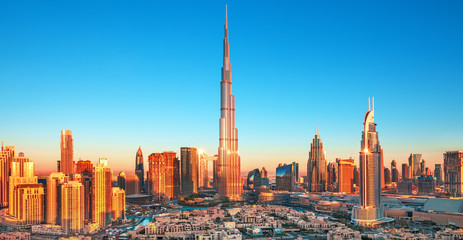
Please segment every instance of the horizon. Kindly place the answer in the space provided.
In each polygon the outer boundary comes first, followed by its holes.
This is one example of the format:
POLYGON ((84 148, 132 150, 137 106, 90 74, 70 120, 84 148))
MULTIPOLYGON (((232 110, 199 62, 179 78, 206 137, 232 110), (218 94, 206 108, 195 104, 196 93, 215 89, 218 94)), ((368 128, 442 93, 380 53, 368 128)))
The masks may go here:
MULTIPOLYGON (((228 5, 228 20, 233 90, 236 98, 236 126, 239 132, 239 149, 242 173, 264 166, 271 175, 279 163, 299 162, 300 173, 305 175, 310 145, 317 128, 324 144, 328 162, 351 157, 358 163, 364 114, 368 110, 367 97, 376 97, 375 114, 380 143, 384 151, 384 166, 389 168, 393 158, 397 161, 399 172, 411 153, 422 154, 427 166, 433 170, 436 163, 443 163, 443 152, 463 149, 463 129, 461 125, 463 96, 459 90, 463 85, 462 33, 463 17, 451 3, 416 2, 407 4, 393 2, 388 5, 367 2, 361 7, 339 2, 334 6, 327 3, 296 3, 290 6, 274 1, 263 4, 236 1, 228 5), (408 15, 411 9, 417 10, 413 19, 408 15)), ((6 37, 0 40, 0 75, 3 90, 0 100, 4 103, 0 136, 6 146, 15 146, 16 153, 22 152, 34 162, 37 174, 56 167, 56 162, 60 157, 60 130, 73 130, 75 163, 80 159, 94 161, 106 156, 113 171, 132 172, 138 145, 143 149, 145 171, 148 155, 154 152, 174 151, 179 154, 180 147, 195 147, 215 156, 219 143, 220 93, 220 69, 222 62, 223 26, 225 22, 225 3, 186 3, 175 9, 168 3, 103 4, 97 2, 89 7, 88 2, 62 3, 49 7, 31 1, 27 6, 7 2, 0 12, 1 25, 6 37)))

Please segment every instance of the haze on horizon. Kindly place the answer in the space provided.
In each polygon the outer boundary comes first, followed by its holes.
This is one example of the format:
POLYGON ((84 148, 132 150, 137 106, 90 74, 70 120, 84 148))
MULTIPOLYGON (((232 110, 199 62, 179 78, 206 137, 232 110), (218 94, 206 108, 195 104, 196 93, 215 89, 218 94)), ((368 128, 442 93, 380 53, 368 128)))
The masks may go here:
MULTIPOLYGON (((317 127, 324 143, 328 161, 352 156, 358 161, 363 120, 369 97, 375 96, 375 119, 380 143, 384 150, 384 165, 389 168, 391 159, 396 159, 399 165, 406 162, 410 153, 422 153, 429 167, 441 162, 444 150, 463 150, 462 104, 463 70, 463 18, 461 1, 361 2, 354 4, 338 1, 328 3, 299 1, 289 4, 276 1, 254 2, 234 1, 228 3, 229 35, 233 90, 236 100, 236 125, 238 129, 242 171, 265 167, 272 174, 279 163, 299 162, 301 174, 305 173, 310 143, 317 127)), ((73 130, 75 162, 80 158, 96 162, 99 157, 107 157, 113 171, 133 172, 136 151, 141 144, 145 161, 151 152, 178 151, 184 146, 201 148, 209 155, 217 155, 220 108, 220 70, 222 63, 223 26, 225 22, 225 2, 139 2, 135 3, 82 1, 76 2, 30 2, 26 3, 6 2, 0 6, 0 26, 3 32, 0 42, 0 60, 1 104, 0 139, 7 145, 13 145, 36 163, 36 172, 55 171, 60 154, 60 130, 65 129, 73 130)))

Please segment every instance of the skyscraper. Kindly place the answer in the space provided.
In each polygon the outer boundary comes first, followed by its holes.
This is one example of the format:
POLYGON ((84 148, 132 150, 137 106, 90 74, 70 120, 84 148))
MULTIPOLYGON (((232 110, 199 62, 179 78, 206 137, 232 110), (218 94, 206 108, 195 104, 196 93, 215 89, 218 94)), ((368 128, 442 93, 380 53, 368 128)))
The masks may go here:
POLYGON ((113 173, 110 168, 103 163, 97 163, 93 165, 92 178, 92 221, 98 224, 103 227, 109 225, 111 222, 111 217, 112 183, 112 177, 113 173))
POLYGON ((374 99, 371 110, 369 101, 369 109, 366 113, 364 119, 364 130, 362 136, 360 156, 360 185, 359 189, 360 193, 359 200, 359 205, 353 208, 352 220, 356 225, 369 226, 377 224, 384 218, 384 212, 381 206, 381 175, 383 174, 381 164, 381 147, 378 138, 378 132, 376 132, 376 123, 374 123, 374 99))
POLYGON ((139 180, 139 184, 140 184, 139 188, 142 192, 144 189, 144 171, 143 158, 143 154, 141 148, 141 146, 140 145, 138 151, 137 149, 136 157, 135 174, 138 176, 139 180))
POLYGON ((397 162, 394 160, 392 160, 391 165, 391 181, 397 183, 399 180, 399 174, 397 166, 397 162))
POLYGON ((337 164, 338 168, 338 181, 337 179, 338 185, 338 192, 352 193, 354 190, 353 186, 354 182, 354 169, 355 165, 354 163, 354 159, 350 158, 351 159, 336 159, 337 164))
POLYGON ((148 174, 149 188, 148 194, 153 195, 159 199, 164 195, 165 195, 165 191, 166 161, 164 154, 160 153, 153 153, 148 156, 149 168, 148 174))
POLYGON ((462 182, 463 178, 463 172, 462 168, 463 164, 463 151, 446 151, 444 154, 444 186, 445 192, 452 196, 457 197, 461 197, 463 192, 463 186, 462 182))
POLYGON ((163 154, 166 162, 165 181, 165 195, 171 199, 172 199, 178 196, 179 192, 179 183, 180 185, 179 178, 179 160, 178 160, 176 152, 172 151, 164 151, 163 154))
POLYGON ((409 162, 409 178, 416 178, 422 175, 421 165, 422 159, 422 154, 410 154, 410 156, 408 160, 409 162))
POLYGON ((69 181, 61 185, 61 196, 60 200, 61 204, 60 214, 62 227, 65 233, 82 233, 84 229, 84 187, 81 182, 73 181, 69 181))
POLYGON ((434 175, 434 176, 436 179, 436 184, 438 185, 442 185, 443 183, 443 178, 442 165, 440 164, 435 164, 434 175))
POLYGON ((3 147, 3 141, 2 143, 0 155, 0 207, 6 207, 8 206, 9 198, 9 185, 10 167, 11 161, 13 161, 15 149, 14 146, 9 146, 3 147))
POLYGON ((276 190, 279 191, 285 191, 292 192, 295 188, 296 179, 295 168, 295 164, 279 164, 279 165, 276 169, 276 190))
POLYGON ((44 189, 42 185, 43 184, 36 183, 32 184, 19 184, 14 187, 12 201, 12 205, 15 211, 9 211, 9 214, 25 224, 41 224, 44 220, 44 189))
POLYGON ((113 187, 112 190, 112 219, 113 221, 126 219, 125 218, 125 209, 126 201, 125 192, 124 190, 117 187, 113 187))
POLYGON ((58 171, 62 172, 67 175, 69 174, 73 174, 74 172, 73 149, 73 144, 72 131, 70 130, 62 130, 61 133, 61 153, 60 170, 58 171))
POLYGON ((403 164, 402 165, 402 179, 409 179, 410 177, 410 173, 409 166, 405 163, 403 164))
POLYGON ((92 168, 93 170, 93 166, 91 162, 92 161, 86 160, 79 160, 76 164, 76 169, 75 173, 82 174, 91 174, 92 168))
POLYGON ((126 190, 126 175, 124 171, 122 171, 118 174, 117 181, 117 186, 122 189, 125 190, 126 190))
POLYGON ((308 191, 311 192, 323 192, 327 190, 327 183, 326 185, 327 178, 326 173, 327 169, 327 165, 325 157, 324 145, 319 135, 317 133, 312 141, 309 154, 309 158, 307 164, 307 169, 308 191))
POLYGON ((205 188, 207 187, 208 179, 208 171, 207 173, 208 165, 207 156, 205 153, 201 152, 200 151, 199 155, 198 178, 198 188, 205 188))
POLYGON ((391 182, 391 170, 390 172, 389 168, 384 168, 383 172, 384 178, 385 185, 386 184, 390 184, 391 182))
POLYGON ((221 107, 220 128, 218 154, 217 170, 217 189, 219 195, 226 198, 231 201, 240 200, 243 189, 240 173, 240 157, 238 153, 238 131, 235 127, 235 100, 231 90, 231 67, 229 59, 228 26, 228 20, 226 16, 224 44, 223 49, 224 52, 222 72, 221 89, 221 107))
POLYGON ((261 177, 263 178, 267 178, 268 177, 268 173, 266 169, 265 168, 264 166, 261 171, 261 177))
MULTIPOLYGON (((14 157, 10 163, 10 168, 9 187, 8 185, 9 193, 9 215, 16 216, 20 210, 21 206, 16 205, 18 202, 13 199, 13 195, 19 185, 32 184, 37 184, 39 179, 35 176, 34 167, 34 163, 28 160, 30 159, 22 155, 22 157, 14 157)), ((30 193, 30 190, 23 190, 30 193)), ((43 211, 43 205, 42 208, 43 211)))
MULTIPOLYGON (((59 173, 52 173, 48 176, 47 180, 46 191, 46 223, 55 225, 59 225, 62 223, 61 219, 62 201, 61 203, 62 197, 62 190, 61 185, 68 181, 70 178, 60 171, 59 173)), ((82 207, 83 209, 83 204, 82 207)))
POLYGON ((259 190, 259 189, 261 185, 261 174, 259 170, 260 169, 254 169, 248 173, 246 184, 247 191, 248 190, 259 190))
POLYGON ((198 152, 196 148, 182 147, 181 150, 181 170, 180 174, 181 182, 181 191, 182 195, 187 196, 193 193, 197 193, 198 185, 198 152))
MULTIPOLYGON (((126 176, 125 181, 125 194, 128 195, 135 194, 139 194, 140 192, 139 186, 140 187, 138 176, 134 174, 130 174, 126 176)), ((149 185, 147 181, 146 187, 150 186, 149 185)), ((148 191, 148 188, 147 189, 148 191)))

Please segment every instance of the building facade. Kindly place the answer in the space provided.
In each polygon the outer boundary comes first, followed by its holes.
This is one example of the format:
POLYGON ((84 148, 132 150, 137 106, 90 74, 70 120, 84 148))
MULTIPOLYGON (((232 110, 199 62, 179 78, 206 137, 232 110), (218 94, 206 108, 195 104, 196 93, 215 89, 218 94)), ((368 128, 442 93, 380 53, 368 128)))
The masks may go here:
POLYGON ((61 185, 61 196, 60 200, 61 204, 61 213, 60 211, 61 219, 61 223, 64 233, 83 233, 84 229, 84 221, 85 217, 84 208, 84 187, 81 182, 75 181, 69 181, 61 185))
POLYGON ((48 176, 47 180, 46 191, 46 223, 56 225, 61 225, 62 195, 62 190, 61 185, 68 181, 70 178, 61 172, 56 173, 52 173, 48 176))
POLYGON ((327 176, 326 172, 327 170, 327 166, 323 142, 318 134, 316 134, 311 144, 307 165, 307 169, 308 191, 311 192, 323 192, 327 190, 327 176))
POLYGON ((6 207, 8 206, 9 198, 9 185, 10 169, 10 165, 13 160, 14 156, 15 149, 14 146, 8 146, 4 147, 2 141, 2 144, 0 154, 0 207, 6 207))
POLYGON ((290 192, 294 191, 296 182, 297 181, 296 176, 296 169, 297 163, 293 162, 292 164, 279 164, 279 165, 276 169, 276 190, 279 191, 286 191, 290 192))
POLYGON ((141 146, 140 145, 138 151, 137 149, 136 158, 135 169, 135 173, 138 177, 139 181, 139 187, 140 191, 143 191, 145 186, 144 181, 144 167, 143 154, 141 148, 141 146))
POLYGON ((181 170, 180 174, 181 182, 181 193, 183 196, 187 196, 193 193, 197 193, 198 187, 198 152, 196 148, 182 147, 181 150, 181 170))
POLYGON ((355 168, 354 160, 353 158, 347 159, 338 159, 340 158, 336 159, 336 160, 338 168, 338 192, 350 193, 354 192, 354 166, 355 168))
POLYGON ((112 190, 112 219, 113 221, 126 219, 125 218, 125 211, 126 201, 125 192, 124 190, 117 187, 113 187, 112 190))
POLYGON ((435 164, 434 175, 434 176, 436 179, 436 184, 440 186, 441 185, 443 184, 443 176, 442 165, 440 164, 435 164))
POLYGON ((235 127, 235 100, 231 90, 231 65, 229 59, 228 26, 228 21, 226 16, 224 44, 223 49, 223 61, 221 85, 221 110, 219 138, 218 159, 215 171, 217 175, 217 190, 219 195, 231 201, 241 200, 241 195, 243 191, 242 181, 240 175, 240 157, 238 153, 238 131, 235 127))
POLYGON ((421 165, 422 159, 422 154, 415 154, 411 153, 408 160, 409 162, 409 177, 417 179, 416 178, 422 175, 421 165))
POLYGON ((92 222, 97 224, 102 227, 106 226, 111 224, 111 218, 112 182, 112 177, 113 173, 109 167, 104 163, 96 163, 93 165, 92 180, 92 222))
POLYGON ((261 172, 258 170, 260 169, 254 169, 248 173, 246 184, 246 189, 249 190, 259 190, 259 189, 261 185, 261 172))
POLYGON ((25 224, 39 224, 44 222, 44 189, 42 184, 37 183, 33 184, 20 184, 15 186, 13 192, 12 204, 14 211, 9 214, 25 224))

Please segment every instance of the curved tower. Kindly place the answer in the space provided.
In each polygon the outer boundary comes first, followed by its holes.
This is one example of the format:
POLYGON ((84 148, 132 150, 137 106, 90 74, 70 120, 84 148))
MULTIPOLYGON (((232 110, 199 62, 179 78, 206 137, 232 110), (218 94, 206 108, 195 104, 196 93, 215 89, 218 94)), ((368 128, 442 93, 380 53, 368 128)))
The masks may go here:
POLYGON ((323 192, 327 190, 326 177, 327 165, 325 155, 324 146, 319 134, 316 134, 311 144, 311 148, 309 153, 309 157, 307 165, 307 170, 308 188, 309 192, 323 192))
POLYGON ((365 226, 370 226, 378 224, 384 220, 384 212, 381 206, 381 180, 383 174, 381 164, 381 157, 382 153, 378 138, 378 132, 376 132, 376 123, 374 123, 374 98, 373 101, 373 105, 371 109, 369 101, 369 109, 366 113, 364 119, 364 130, 362 135, 360 157, 360 170, 359 205, 353 208, 352 220, 355 224, 365 226))
POLYGON ((140 191, 144 191, 144 173, 143 156, 141 148, 141 147, 140 145, 138 151, 137 149, 136 157, 135 174, 138 176, 139 180, 139 187, 140 191))
POLYGON ((223 52, 224 54, 223 59, 222 76, 221 83, 221 109, 220 126, 217 170, 217 190, 219 195, 226 198, 231 201, 241 200, 241 196, 243 189, 240 173, 240 157, 238 154, 238 131, 235 127, 235 111, 234 96, 231 91, 231 67, 229 59, 228 28, 228 21, 226 16, 224 44, 223 52))

